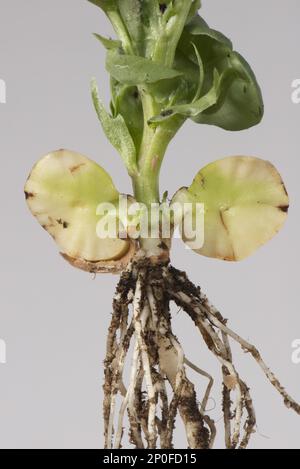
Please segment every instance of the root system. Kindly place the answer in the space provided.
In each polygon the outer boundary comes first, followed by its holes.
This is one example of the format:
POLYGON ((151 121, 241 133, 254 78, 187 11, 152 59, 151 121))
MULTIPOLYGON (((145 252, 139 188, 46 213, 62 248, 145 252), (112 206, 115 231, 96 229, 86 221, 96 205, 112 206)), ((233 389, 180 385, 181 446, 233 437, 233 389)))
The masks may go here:
POLYGON ((154 261, 149 258, 137 256, 129 265, 121 276, 114 299, 112 318, 108 335, 105 365, 104 404, 105 448, 121 448, 124 429, 124 420, 127 411, 129 426, 129 441, 136 448, 163 449, 172 448, 176 416, 179 414, 185 428, 188 447, 194 449, 213 449, 216 433, 216 425, 206 410, 213 384, 213 378, 208 373, 192 363, 186 358, 180 342, 172 330, 170 307, 171 302, 175 302, 197 327, 206 345, 220 364, 223 380, 222 405, 225 435, 225 446, 229 449, 246 449, 256 426, 256 417, 249 387, 239 374, 234 363, 230 342, 235 341, 255 359, 269 381, 281 395, 286 406, 300 414, 300 407, 288 394, 275 376, 266 365, 257 349, 227 327, 227 321, 209 302, 201 290, 188 279, 186 274, 172 267, 168 261, 154 261), (199 403, 194 384, 188 379, 186 371, 188 366, 208 380, 207 389, 199 403), (124 366, 132 342, 132 349, 130 378, 128 388, 124 385, 123 378, 124 366), (117 394, 121 395, 122 401, 117 410, 117 394))

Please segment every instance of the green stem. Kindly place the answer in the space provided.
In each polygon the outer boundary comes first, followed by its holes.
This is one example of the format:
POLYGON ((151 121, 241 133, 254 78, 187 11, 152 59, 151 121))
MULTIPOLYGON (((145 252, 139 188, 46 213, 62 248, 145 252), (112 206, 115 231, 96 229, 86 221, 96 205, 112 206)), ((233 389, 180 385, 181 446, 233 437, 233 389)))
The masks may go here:
POLYGON ((107 15, 112 24, 115 31, 122 43, 123 48, 125 52, 129 54, 133 54, 133 50, 131 40, 129 34, 125 25, 118 11, 117 11, 113 9, 111 10, 106 12, 107 15))
POLYGON ((140 149, 137 161, 138 167, 138 173, 132 177, 134 193, 136 200, 149 206, 152 203, 160 203, 159 179, 160 171, 163 159, 167 148, 170 142, 183 123, 183 119, 179 117, 175 117, 155 127, 148 124, 149 119, 154 115, 160 112, 160 108, 151 96, 144 87, 140 92, 142 99, 144 114, 144 131, 140 149))
MULTIPOLYGON (((168 145, 183 122, 183 119, 178 119, 167 125, 161 125, 156 128, 151 127, 146 123, 140 152, 138 162, 138 174, 132 177, 134 193, 135 199, 139 202, 144 204, 148 209, 148 227, 150 234, 154 222, 156 225, 157 221, 152 219, 151 204, 160 204, 159 178, 162 162, 168 145)), ((157 239, 148 236, 139 238, 141 248, 149 255, 156 256, 166 255, 166 253, 160 248, 161 241, 160 235, 157 239)), ((169 240, 165 240, 165 245, 169 246, 169 240)))
POLYGON ((173 14, 166 23, 161 36, 157 41, 155 49, 152 58, 152 60, 163 64, 171 68, 173 64, 177 46, 188 17, 191 7, 193 0, 182 0, 177 2, 178 4, 174 6, 174 10, 173 14))
MULTIPOLYGON (((142 202, 148 206, 152 203, 160 203, 159 179, 160 171, 163 159, 167 148, 170 142, 183 123, 185 119, 178 116, 171 118, 155 127, 148 124, 149 119, 161 112, 161 107, 156 101, 149 91, 146 86, 139 86, 139 92, 142 100, 144 115, 144 129, 139 154, 137 160, 138 171, 131 174, 135 197, 138 202, 142 202)), ((161 35, 156 42, 156 46, 153 53, 152 60, 172 67, 178 42, 190 11, 193 0, 176 0, 170 13, 170 17, 165 19, 165 24, 161 35)), ((121 41, 125 52, 130 54, 134 54, 132 43, 125 24, 117 9, 113 8, 111 10, 107 8, 106 13, 121 41)))
POLYGON ((149 205, 152 203, 157 203, 160 201, 159 184, 159 175, 162 162, 167 147, 169 142, 168 135, 166 135, 162 129, 157 128, 156 130, 149 129, 145 130, 142 145, 143 149, 141 150, 139 160, 139 170, 137 175, 133 177, 133 182, 134 194, 137 201, 149 205))

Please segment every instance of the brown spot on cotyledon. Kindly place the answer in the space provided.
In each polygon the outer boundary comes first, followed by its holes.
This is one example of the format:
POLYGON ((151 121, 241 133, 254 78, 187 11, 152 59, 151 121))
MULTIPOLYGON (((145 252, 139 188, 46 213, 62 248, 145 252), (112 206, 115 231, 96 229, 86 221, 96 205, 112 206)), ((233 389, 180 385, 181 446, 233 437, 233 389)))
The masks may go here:
POLYGON ((86 163, 83 163, 70 167, 70 172, 73 174, 81 168, 81 167, 85 166, 86 163))
POLYGON ((289 207, 289 205, 284 205, 276 207, 283 212, 288 213, 289 207))
POLYGON ((53 232, 51 232, 51 228, 53 228, 53 225, 48 224, 45 224, 41 225, 44 230, 47 231, 48 234, 55 240, 56 240, 56 238, 53 232))
POLYGON ((58 219, 57 222, 58 224, 62 225, 64 229, 67 229, 69 225, 69 223, 61 219, 58 219))
POLYGON ((35 196, 36 195, 30 192, 24 191, 26 201, 27 200, 31 198, 34 198, 35 196))

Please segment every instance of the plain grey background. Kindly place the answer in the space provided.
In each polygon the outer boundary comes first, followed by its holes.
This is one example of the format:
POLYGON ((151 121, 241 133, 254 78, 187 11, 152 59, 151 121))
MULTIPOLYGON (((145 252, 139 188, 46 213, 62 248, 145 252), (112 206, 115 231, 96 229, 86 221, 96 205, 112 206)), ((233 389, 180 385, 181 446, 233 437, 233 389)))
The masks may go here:
MULTIPOLYGON (((95 159, 109 171, 121 192, 130 192, 130 182, 118 156, 103 135, 92 107, 89 92, 90 77, 96 75, 102 95, 108 104, 109 82, 104 67, 104 51, 92 36, 92 32, 111 33, 111 27, 100 10, 83 0, 0 0, 0 77, 7 83, 7 104, 0 104, 0 199, 1 203, 0 304, 0 337, 7 343, 7 364, 0 366, 0 448, 102 448, 102 379, 106 332, 110 319, 111 299, 118 278, 110 276, 100 276, 95 280, 88 274, 73 269, 60 257, 54 244, 29 213, 24 201, 23 186, 33 163, 53 149, 70 148, 95 159)), ((187 250, 179 239, 175 242, 172 257, 174 265, 186 269, 193 280, 201 285, 210 298, 230 320, 231 327, 258 346, 267 361, 294 397, 300 400, 300 366, 291 363, 292 341, 300 338, 299 251, 300 227, 299 140, 300 106, 291 102, 291 82, 300 77, 299 40, 300 0, 225 0, 203 0, 202 14, 210 25, 230 36, 236 47, 251 63, 262 86, 266 109, 264 121, 260 126, 240 133, 227 133, 219 129, 187 123, 170 148, 162 172, 162 189, 174 193, 180 186, 189 184, 197 171, 208 162, 226 156, 240 154, 259 156, 272 161, 281 172, 290 195, 291 208, 287 224, 278 236, 248 260, 235 264, 203 258, 187 250)), ((258 419, 258 432, 252 439, 251 448, 300 448, 299 417, 284 407, 281 399, 249 356, 234 347, 238 369, 251 387, 258 419)), ((174 310, 174 327, 185 347, 188 357, 217 377, 217 383, 211 395, 220 402, 219 367, 186 317, 174 310)), ((185 447, 184 432, 179 429, 176 446, 185 447)), ((221 417, 221 410, 219 405, 209 414, 218 421, 221 417)), ((216 447, 223 447, 222 422, 216 447)), ((202 390, 204 385, 196 376, 192 376, 202 390)))

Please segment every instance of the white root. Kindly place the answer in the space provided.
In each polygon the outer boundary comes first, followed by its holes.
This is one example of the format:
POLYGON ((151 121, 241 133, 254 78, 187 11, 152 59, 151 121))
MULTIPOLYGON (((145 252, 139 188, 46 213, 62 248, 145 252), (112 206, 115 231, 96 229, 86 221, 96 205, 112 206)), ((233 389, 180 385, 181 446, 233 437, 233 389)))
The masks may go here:
POLYGON ((145 376, 149 404, 148 423, 149 448, 155 448, 157 436, 156 427, 156 406, 155 389, 152 381, 151 368, 148 349, 143 336, 143 330, 149 318, 149 307, 147 303, 142 305, 143 283, 144 275, 140 273, 137 280, 136 288, 133 306, 134 310, 134 326, 142 360, 145 376))
POLYGON ((204 377, 206 377, 209 381, 204 397, 201 403, 200 409, 203 414, 207 411, 207 406, 211 391, 214 384, 214 381, 211 375, 208 374, 208 373, 201 369, 186 358, 184 360, 185 364, 195 371, 197 373, 204 377))
MULTIPOLYGON (((243 396, 240 384, 238 375, 232 363, 223 357, 227 355, 225 345, 217 335, 213 328, 207 324, 207 322, 203 321, 203 315, 200 309, 194 306, 193 305, 194 310, 201 316, 201 324, 206 332, 211 338, 214 344, 215 348, 215 354, 221 365, 226 367, 230 376, 234 377, 235 383, 236 393, 236 397, 235 416, 233 434, 232 439, 230 445, 232 447, 236 447, 240 438, 241 422, 243 412, 243 396)), ((185 294, 181 292, 175 294, 180 300, 185 302, 191 307, 193 300, 185 294)))
MULTIPOLYGON (((223 366, 225 366, 231 376, 234 377, 236 395, 235 416, 233 429, 233 433, 230 447, 234 448, 238 445, 240 437, 241 429, 241 423, 243 412, 243 395, 240 383, 239 377, 234 367, 231 362, 220 357, 217 357, 223 366)), ((226 381, 224 384, 226 385, 226 381)))
POLYGON ((114 392, 111 397, 110 412, 109 422, 108 427, 107 437, 107 441, 106 443, 107 449, 111 449, 112 447, 113 426, 115 412, 116 402, 116 395, 114 392))
POLYGON ((192 318, 199 328, 208 346, 214 353, 222 364, 224 388, 223 403, 226 447, 236 447, 239 441, 241 424, 243 409, 247 411, 248 416, 244 426, 244 433, 239 448, 246 448, 249 442, 250 436, 254 431, 256 424, 256 417, 251 397, 247 386, 238 376, 232 362, 232 355, 229 342, 229 336, 238 343, 245 352, 249 352, 257 362, 267 378, 283 398, 286 406, 293 409, 296 413, 300 414, 300 405, 289 395, 276 377, 270 370, 265 363, 256 347, 251 344, 227 327, 226 322, 222 317, 215 307, 212 306, 204 295, 188 281, 184 274, 180 276, 177 271, 175 275, 176 278, 182 286, 182 292, 180 287, 176 291, 170 290, 170 296, 180 305, 185 309, 192 318), (230 392, 233 388, 237 391, 237 397, 233 435, 231 439, 231 429, 230 392), (217 350, 215 339, 216 335, 214 328, 221 332, 222 338, 222 342, 225 348, 225 356, 219 345, 217 350), (203 318, 207 318, 211 324, 214 334, 210 334, 209 330, 204 323, 203 318), (214 344, 212 347, 211 339, 214 344))
MULTIPOLYGON (((196 417, 191 419, 189 414, 190 410, 189 405, 194 405, 195 413, 197 412, 197 406, 194 394, 194 387, 188 380, 185 373, 184 364, 184 354, 181 346, 175 337, 161 338, 159 351, 161 368, 166 375, 174 391, 174 396, 171 403, 172 413, 172 420, 176 415, 177 406, 178 407, 185 429, 189 446, 191 448, 203 448, 206 443, 204 439, 204 434, 203 425, 196 417)), ((169 425, 169 430, 171 437, 173 432, 172 423, 170 420, 169 425)), ((199 418, 200 420, 202 415, 199 409, 199 418)), ((203 416, 203 422, 205 421, 203 416)))
MULTIPOLYGON (((117 386, 117 389, 124 393, 125 386, 121 384, 122 382, 121 378, 124 366, 126 356, 126 352, 120 343, 119 353, 117 354, 116 361, 118 364, 113 367, 114 378, 113 381, 113 386, 117 386), (118 375, 120 375, 119 382, 115 382, 118 375)), ((117 393, 113 391, 111 398, 110 411, 108 428, 107 437, 107 448, 110 449, 112 448, 112 442, 114 427, 113 429, 114 424, 116 405, 116 397, 117 393)))
MULTIPOLYGON (((136 405, 135 407, 136 401, 136 392, 140 391, 142 386, 144 375, 143 369, 141 367, 141 361, 139 358, 139 368, 135 377, 134 388, 134 394, 130 397, 128 405, 128 412, 131 426, 132 438, 134 443, 138 449, 144 449, 144 444, 141 432, 140 425, 141 424, 139 416, 137 414, 136 405)), ((148 439, 148 431, 145 427, 145 434, 148 439)))
POLYGON ((226 355, 226 349, 223 342, 214 330, 211 325, 210 321, 204 316, 200 307, 195 305, 193 299, 183 292, 179 292, 175 293, 173 292, 169 292, 174 296, 194 310, 201 318, 201 325, 204 329, 207 334, 213 338, 214 345, 216 350, 216 353, 223 356, 226 355))
POLYGON ((125 414, 127 409, 130 426, 129 441, 138 448, 144 448, 147 442, 148 449, 155 449, 159 440, 161 449, 172 448, 176 414, 179 413, 186 431, 187 441, 190 448, 212 448, 215 440, 216 430, 214 422, 206 413, 214 379, 205 371, 186 358, 179 341, 172 331, 169 302, 173 301, 185 311, 197 326, 207 346, 220 363, 223 375, 223 415, 225 430, 225 443, 227 448, 246 448, 255 429, 256 419, 249 388, 240 377, 233 363, 230 340, 234 339, 243 349, 254 357, 268 379, 283 397, 286 405, 300 414, 300 407, 287 393, 262 359, 257 349, 228 328, 227 323, 196 286, 189 281, 184 273, 180 272, 155 258, 137 257, 128 271, 124 273, 118 286, 108 340, 104 389, 105 393, 104 408, 106 448, 121 449, 125 414), (188 379, 186 373, 186 366, 207 379, 208 383, 200 405, 197 399, 194 386, 188 379), (133 334, 135 335, 130 381, 126 390, 122 377, 125 361, 133 334), (114 432, 117 392, 123 396, 118 416, 116 432, 114 432), (165 381, 167 377, 174 394, 169 402, 165 381), (132 322, 128 325, 128 303, 133 303, 132 322), (236 397, 233 409, 231 399, 233 391, 236 397))
POLYGON ((219 312, 209 303, 204 295, 201 295, 200 300, 187 297, 185 294, 180 293, 175 295, 181 300, 194 310, 195 313, 202 317, 204 312, 205 313, 213 325, 225 334, 229 336, 237 342, 239 343, 243 350, 250 353, 256 361, 269 381, 275 388, 283 398, 286 406, 293 409, 297 413, 300 415, 300 405, 288 394, 275 375, 271 371, 263 360, 259 352, 256 347, 245 340, 229 328, 218 318, 219 312))
POLYGON ((169 441, 168 439, 169 435, 168 422, 169 410, 169 406, 167 390, 165 382, 165 380, 161 377, 160 383, 157 383, 158 388, 158 392, 161 400, 161 426, 159 434, 160 434, 160 441, 161 449, 169 449, 169 441))
POLYGON ((244 435, 239 447, 240 449, 244 449, 248 446, 250 439, 251 435, 256 431, 254 429, 256 425, 256 417, 255 412, 249 390, 244 382, 242 382, 244 397, 245 405, 248 415, 244 428, 244 435))
POLYGON ((120 448, 123 431, 123 422, 125 413, 129 402, 133 403, 132 402, 134 395, 134 389, 138 370, 139 352, 138 342, 136 341, 134 349, 131 369, 130 384, 127 391, 126 395, 121 405, 119 415, 118 422, 118 426, 115 440, 114 449, 120 448))
MULTIPOLYGON (((166 375, 174 391, 174 395, 170 405, 170 412, 168 422, 167 440, 171 446, 173 431, 173 424, 178 408, 185 427, 188 443, 191 448, 200 448, 208 444, 206 432, 203 427, 204 417, 201 423, 202 414, 197 408, 196 398, 194 394, 194 387, 188 380, 185 373, 184 361, 185 359, 183 350, 177 339, 173 334, 168 323, 167 319, 160 314, 157 326, 157 341, 159 348, 159 360, 162 373, 166 375), (199 421, 197 418, 191 419, 189 413, 192 407, 198 415, 199 421)), ((148 290, 148 297, 150 308, 155 319, 158 315, 158 311, 153 292, 148 290)))
POLYGON ((127 393, 127 390, 122 379, 120 379, 119 386, 119 390, 122 397, 125 398, 127 393))
MULTIPOLYGON (((223 407, 224 419, 225 441, 225 445, 227 449, 231 448, 231 419, 231 391, 226 385, 226 379, 228 375, 228 372, 225 367, 222 367, 223 381, 223 407)), ((225 346, 227 355, 227 359, 232 363, 232 359, 233 359, 230 345, 229 340, 227 335, 222 332, 222 336, 223 342, 225 346)))
POLYGON ((152 325, 153 331, 155 331, 157 336, 158 330, 158 324, 159 320, 158 317, 158 313, 154 296, 152 289, 152 287, 148 285, 147 288, 147 296, 151 313, 152 317, 152 325))
POLYGON ((209 428, 210 434, 209 449, 212 449, 215 441, 216 435, 216 429, 215 422, 208 415, 204 415, 207 410, 207 406, 211 391, 214 384, 214 381, 211 375, 210 375, 186 358, 185 357, 184 363, 190 368, 200 375, 207 378, 209 381, 204 397, 200 405, 200 412, 209 428))
POLYGON ((285 405, 289 408, 291 408, 295 411, 300 415, 300 406, 286 391, 272 371, 269 368, 263 360, 259 352, 255 346, 246 341, 237 334, 230 329, 219 320, 216 316, 215 309, 211 307, 206 307, 206 311, 208 315, 211 322, 223 332, 239 343, 243 350, 249 352, 258 364, 262 370, 269 381, 275 388, 280 394, 283 397, 285 405))
POLYGON ((181 387, 184 373, 184 353, 182 348, 176 338, 171 336, 169 339, 175 350, 177 355, 177 370, 175 382, 175 392, 179 391, 181 387))
POLYGON ((114 376, 118 375, 119 376, 119 380, 118 387, 121 395, 125 398, 127 391, 123 381, 123 377, 122 377, 125 360, 125 353, 123 361, 121 356, 122 350, 122 344, 124 340, 127 333, 127 316, 124 316, 121 321, 120 333, 119 346, 118 353, 117 353, 115 358, 112 363, 112 367, 114 374, 114 376), (120 360, 121 357, 121 362, 120 360))
POLYGON ((127 319, 126 322, 126 326, 123 319, 122 326, 120 340, 118 351, 115 358, 112 363, 113 377, 113 381, 112 385, 113 391, 111 397, 110 410, 108 428, 107 432, 106 447, 111 450, 112 446, 112 442, 114 429, 114 423, 116 407, 116 398, 117 392, 113 392, 115 387, 120 391, 121 395, 126 395, 126 389, 122 380, 122 376, 126 357, 127 351, 124 347, 124 340, 126 335, 128 331, 127 327, 127 319))

